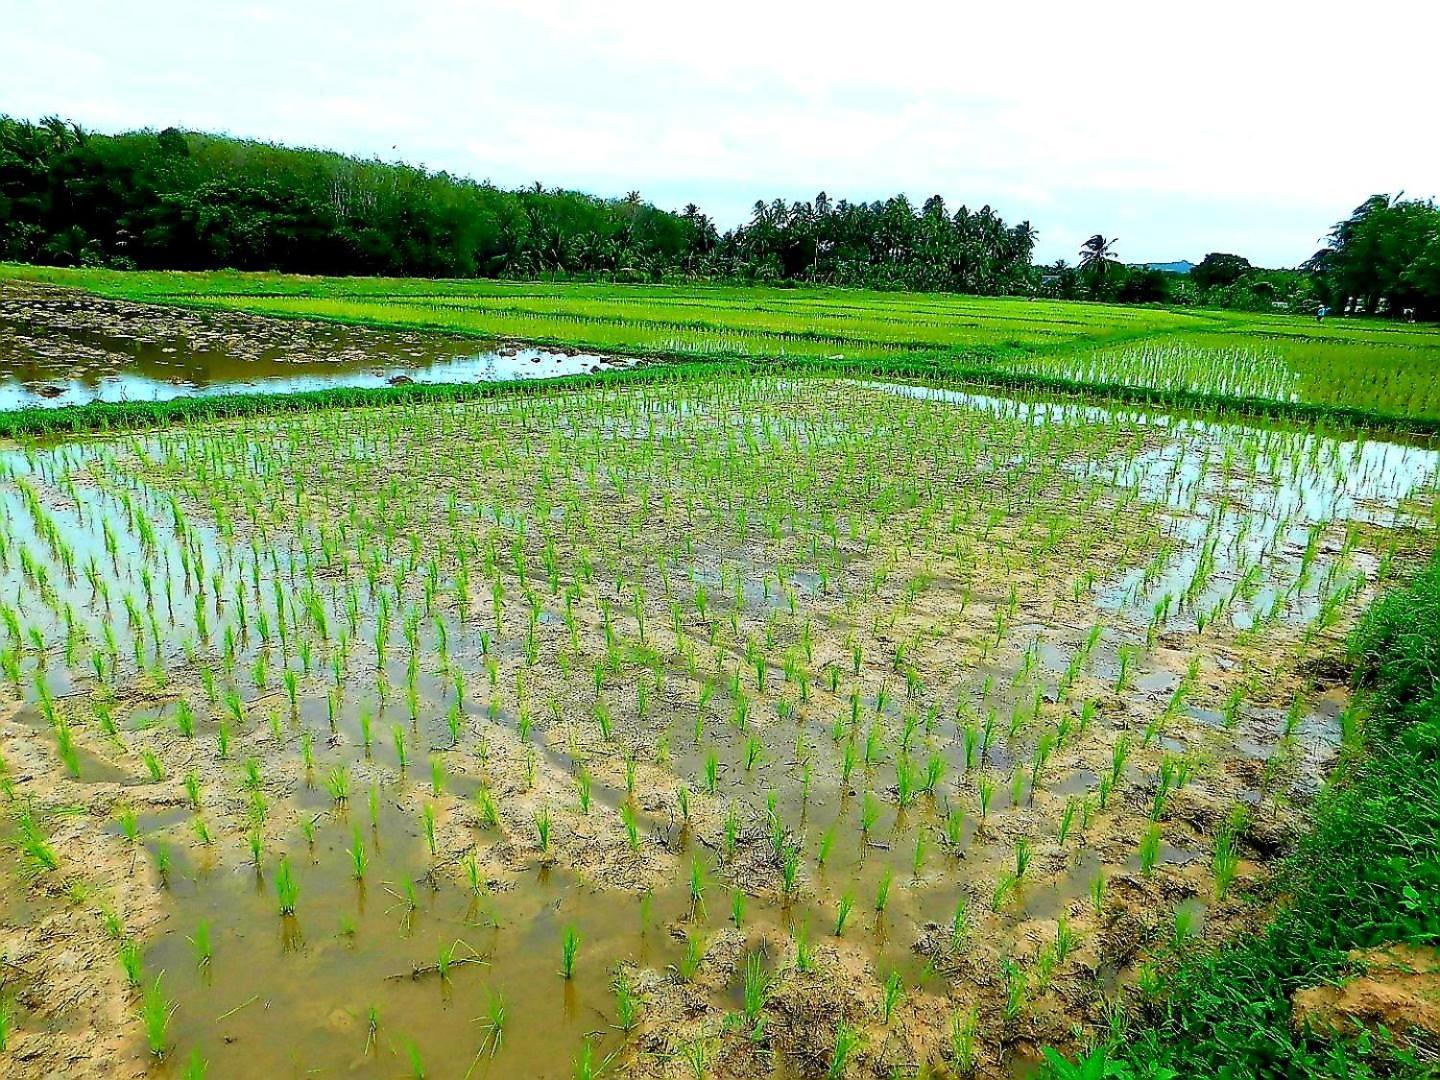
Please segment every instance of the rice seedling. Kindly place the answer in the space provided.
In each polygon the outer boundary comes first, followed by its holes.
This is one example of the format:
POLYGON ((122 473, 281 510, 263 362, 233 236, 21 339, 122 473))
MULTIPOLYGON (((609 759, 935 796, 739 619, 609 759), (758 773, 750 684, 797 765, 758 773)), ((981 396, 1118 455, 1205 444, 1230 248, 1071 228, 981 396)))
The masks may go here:
POLYGON ((685 1044, 681 1050, 682 1060, 689 1069, 693 1080, 703 1080, 708 1075, 712 1053, 710 1043, 701 1037, 685 1044))
POLYGON ((620 807, 619 813, 626 836, 628 845, 632 852, 639 852, 641 841, 637 816, 634 809, 628 802, 620 807))
POLYGON ((1108 779, 1112 788, 1119 783, 1133 746, 1128 736, 1121 735, 1113 745, 1111 766, 1108 779))
POLYGON ((637 760, 633 753, 625 757, 625 778, 627 799, 634 799, 635 791, 637 768, 637 760))
POLYGON ((414 880, 407 878, 402 881, 400 898, 407 920, 418 910, 419 906, 418 892, 414 880))
POLYGON ((860 813, 859 827, 862 836, 867 835, 872 831, 879 818, 880 812, 880 805, 867 790, 863 795, 860 813))
POLYGON ((483 826, 493 828, 499 824, 499 814, 497 805, 491 792, 485 785, 481 784, 476 790, 474 797, 479 818, 483 826))
POLYGON ((1005 998, 1003 1013, 1006 1020, 1014 1020, 1023 1012, 1028 1003, 1028 982, 1025 970, 1013 961, 1007 959, 1002 961, 1001 966, 1005 984, 1005 998))
POLYGON ((494 1057, 503 1046, 505 1029, 508 1017, 508 1007, 504 994, 492 988, 488 996, 485 1016, 477 1020, 481 1025, 483 1035, 476 1056, 477 1061, 482 1056, 494 1057))
POLYGON ((197 811, 201 809, 200 782, 198 774, 192 769, 187 771, 183 781, 187 799, 191 808, 197 811))
POLYGON ((444 760, 438 755, 432 755, 430 759, 431 773, 431 792, 434 797, 438 798, 444 793, 446 785, 446 774, 444 760))
POLYGON ((882 1022, 886 1027, 890 1026, 895 1010, 904 994, 903 982, 898 972, 892 970, 885 982, 883 988, 881 1011, 882 1022))
POLYGON ((1057 832, 1057 842, 1063 847, 1066 843, 1074 822, 1076 812, 1081 801, 1074 797, 1067 799, 1061 816, 1057 832))
POLYGON ((275 877, 275 889, 279 913, 283 917, 295 915, 299 889, 294 877, 287 857, 282 855, 279 861, 275 877))
POLYGON ((353 876, 357 882, 363 882, 369 862, 360 831, 358 827, 353 830, 351 843, 349 850, 353 876))
POLYGON ((854 905, 854 897, 848 893, 843 893, 839 900, 834 927, 834 937, 842 937, 845 924, 854 905))
POLYGON ((951 952, 958 952, 962 947, 970 929, 970 918, 968 905, 966 899, 962 896, 957 900, 951 922, 949 947, 951 952))
POLYGON ((992 912, 999 912, 1003 910, 1018 889, 1018 880, 1013 873, 1006 872, 998 879, 993 887, 989 907, 992 912))
POLYGON ((138 816, 133 809, 127 807, 122 809, 116 817, 123 837, 131 846, 139 843, 139 827, 138 816))
POLYGON ((697 855, 691 860, 689 887, 690 917, 694 919, 707 917, 704 899, 706 888, 705 866, 697 855))
POLYGON ((133 938, 127 937, 120 938, 118 948, 119 961, 127 983, 132 988, 138 988, 142 981, 142 957, 140 948, 133 938))
POLYGON ((1161 841, 1161 830, 1157 824, 1152 823, 1146 827, 1142 836, 1138 850, 1138 857, 1141 870, 1144 875, 1148 876, 1153 873, 1159 858, 1161 841))
POLYGON ((974 1071, 977 1063, 975 1041, 978 1019, 975 1010, 963 1011, 957 1010, 952 1014, 949 1030, 949 1064, 958 1075, 968 1075, 974 1071))
POLYGON ((706 948, 704 940, 699 931, 695 930, 686 934, 685 943, 685 950, 675 970, 680 979, 685 982, 693 982, 704 959, 706 948))
POLYGON ((746 900, 746 894, 743 889, 737 887, 731 890, 731 912, 730 919, 737 929, 742 929, 745 920, 746 900))
POLYGON ((143 995, 140 1012, 147 1042, 151 1055, 158 1059, 165 1056, 169 1048, 168 1029, 176 1007, 166 994, 161 984, 163 973, 155 978, 143 995))
POLYGON ((473 895, 478 896, 486 890, 479 864, 472 851, 465 858, 462 863, 465 873, 468 890, 473 895))
POLYGON ((1014 852, 1015 877, 1017 881, 1023 879, 1033 857, 1030 842, 1026 837, 1020 837, 1015 841, 1014 852))
POLYGON ((1238 874, 1239 858, 1234 828, 1221 828, 1215 839, 1212 850, 1212 877, 1215 901, 1225 900, 1238 874))
POLYGON ((616 1001, 615 1011, 616 1015, 615 1026, 620 1030, 627 1033, 634 1029, 639 1017, 639 1003, 628 977, 623 970, 617 970, 612 986, 616 1001))
POLYGON ((193 738, 195 733, 196 719, 193 711, 187 700, 181 699, 177 705, 174 719, 178 731, 184 738, 193 738))
POLYGON ((565 980, 573 979, 574 967, 580 942, 579 934, 573 926, 567 926, 564 930, 562 937, 562 962, 560 973, 565 980))
MULTIPOLYGON (((582 814, 589 814, 591 802, 592 780, 588 771, 583 768, 576 775, 576 782, 579 807, 582 814)), ((688 811, 686 817, 688 818, 688 811)))
POLYGON ((825 1075, 832 1080, 838 1080, 845 1075, 851 1058, 858 1047, 861 1039, 860 1032, 840 1021, 835 1029, 835 1043, 825 1075))
POLYGON ((437 947, 437 957, 434 969, 444 983, 448 981, 451 969, 458 964, 483 962, 475 955, 460 955, 459 951, 462 946, 469 948, 463 941, 457 939, 448 943, 441 942, 437 947))
POLYGON ((953 806, 947 809, 943 824, 946 845, 954 852, 958 853, 961 844, 963 840, 963 830, 965 819, 963 807, 953 806))
POLYGON ((198 922, 194 935, 189 938, 196 957, 197 966, 209 965, 213 956, 213 949, 208 922, 203 919, 198 922))
POLYGON ((996 789, 994 781, 987 775, 982 775, 977 782, 977 789, 980 811, 980 821, 982 828, 988 817, 996 789))
POLYGON ((75 747, 69 725, 61 721, 51 726, 56 738, 57 753, 68 775, 73 778, 78 778, 80 774, 78 751, 75 747))
POLYGON ((878 916, 883 916, 888 905, 891 886, 893 882, 893 872, 887 867, 882 873, 877 883, 874 909, 878 916))
POLYGON ((332 767, 325 776, 324 785, 334 803, 339 804, 347 802, 350 796, 351 784, 349 771, 347 765, 341 764, 332 767))
POLYGON ((35 869, 41 872, 58 870, 60 863, 57 854, 35 819, 32 809, 27 805, 16 810, 15 817, 19 848, 35 869))
POLYGON ((1175 909, 1173 914, 1170 947, 1172 952, 1177 952, 1183 949, 1195 932, 1196 913, 1194 908, 1182 902, 1175 909))
MULTIPOLYGON (((435 808, 433 803, 428 802, 422 805, 422 828, 428 852, 432 861, 437 857, 438 843, 435 808)), ((548 813, 547 816, 544 838, 548 841, 548 813)), ((537 831, 540 826, 537 821, 537 831)))
POLYGON ((760 1042, 764 1037, 764 1010, 773 992, 773 979, 765 967, 764 959, 760 953, 754 951, 746 956, 742 994, 743 1012, 751 1042, 760 1042))

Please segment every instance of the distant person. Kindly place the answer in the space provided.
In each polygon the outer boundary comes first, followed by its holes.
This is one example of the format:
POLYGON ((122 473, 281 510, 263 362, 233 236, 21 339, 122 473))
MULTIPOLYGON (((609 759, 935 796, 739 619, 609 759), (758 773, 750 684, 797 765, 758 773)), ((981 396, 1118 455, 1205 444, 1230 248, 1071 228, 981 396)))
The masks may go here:
POLYGON ((1328 308, 1325 304, 1321 304, 1317 309, 1316 314, 1317 323, 1322 323, 1328 312, 1328 308))

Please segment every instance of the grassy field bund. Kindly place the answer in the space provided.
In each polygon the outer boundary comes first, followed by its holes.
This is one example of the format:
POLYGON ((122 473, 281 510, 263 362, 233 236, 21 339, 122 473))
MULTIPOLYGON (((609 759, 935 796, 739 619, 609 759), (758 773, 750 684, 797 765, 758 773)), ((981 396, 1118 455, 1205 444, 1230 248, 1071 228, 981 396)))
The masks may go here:
POLYGON ((345 1073, 363 1077, 920 1078, 1420 1077, 1434 1074, 1440 1036, 1425 1027, 1440 929, 1440 562, 1438 333, 1434 328, 1020 300, 811 290, 340 279, 0 268, 0 276, 85 288, 115 299, 419 329, 672 360, 598 375, 41 408, 0 415, 0 1073, 142 1079, 345 1073))
POLYGON ((898 375, 947 374, 980 385, 1058 392, 1086 392, 1120 400, 1354 423, 1440 431, 1440 329, 1382 321, 1312 318, 1006 298, 814 289, 340 278, 225 272, 126 272, 2 266, 0 276, 75 286, 117 299, 228 308, 260 314, 434 330, 543 345, 670 359, 741 360, 866 368, 898 375))

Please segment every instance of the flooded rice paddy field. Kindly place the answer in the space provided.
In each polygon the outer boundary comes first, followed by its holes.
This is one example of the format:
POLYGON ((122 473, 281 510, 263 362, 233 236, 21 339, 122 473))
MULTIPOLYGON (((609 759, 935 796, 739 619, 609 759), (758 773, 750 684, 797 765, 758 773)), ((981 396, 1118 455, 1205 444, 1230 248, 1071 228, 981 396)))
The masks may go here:
POLYGON ((0 944, 11 1056, 21 1075, 238 1075, 635 1076, 1004 1075, 1119 1018, 1156 963, 1257 918, 1244 893, 1263 880, 1356 721, 1343 684, 1343 635, 1370 595, 1433 544, 1437 455, 1433 448, 825 378, 700 380, 678 372, 672 381, 446 405, 293 414, 0 451, 0 721, 7 848, 0 944))
POLYGON ((574 350, 556 351, 433 334, 298 320, 279 320, 226 311, 206 311, 102 299, 78 291, 17 282, 0 282, 0 410, 97 402, 152 401, 245 391, 287 393, 335 387, 374 387, 400 382, 468 382, 575 375, 624 365, 624 361, 574 350))

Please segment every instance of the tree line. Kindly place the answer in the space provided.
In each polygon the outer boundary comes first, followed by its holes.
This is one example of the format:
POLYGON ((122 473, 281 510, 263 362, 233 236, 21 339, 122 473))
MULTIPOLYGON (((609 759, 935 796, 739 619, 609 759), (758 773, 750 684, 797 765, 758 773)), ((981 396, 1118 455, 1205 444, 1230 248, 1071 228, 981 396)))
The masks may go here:
POLYGON ((882 202, 758 203, 752 222, 722 234, 696 205, 675 213, 655 208, 636 193, 614 200, 537 185, 519 191, 412 166, 172 129, 103 135, 53 117, 36 123, 0 116, 0 260, 141 269, 278 269, 302 273, 450 277, 588 275, 647 281, 682 275, 753 281, 801 280, 840 284, 988 292, 1017 291, 1028 278, 1034 233, 1027 224, 1010 227, 989 208, 948 212, 938 196, 917 210, 902 196, 882 202))
POLYGON ((937 194, 917 207, 903 195, 875 202, 833 200, 823 192, 810 201, 757 201, 747 223, 723 232, 693 203, 677 213, 659 209, 632 192, 622 200, 539 186, 514 190, 417 167, 170 128, 105 136, 53 117, 36 122, 0 116, 0 260, 123 268, 280 270, 303 273, 447 277, 595 276, 615 280, 709 279, 740 282, 817 284, 1292 310, 1313 310, 1317 305, 1372 314, 1440 318, 1440 210, 1431 202, 1375 195, 1331 231, 1326 248, 1297 270, 1264 270, 1235 255, 1213 253, 1188 276, 1119 262, 1114 239, 1097 234, 1077 253, 1077 264, 1033 265, 1036 232, 1029 222, 1007 223, 991 207, 950 209, 937 194))
POLYGON ((644 270, 679 259, 695 242, 692 223, 633 198, 609 201, 574 192, 539 188, 515 192, 425 169, 172 129, 103 136, 51 117, 36 124, 0 116, 0 258, 41 263, 139 268, 280 270, 304 273, 458 277, 538 274, 551 269, 636 267, 644 270))

